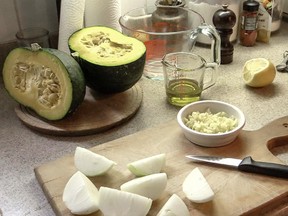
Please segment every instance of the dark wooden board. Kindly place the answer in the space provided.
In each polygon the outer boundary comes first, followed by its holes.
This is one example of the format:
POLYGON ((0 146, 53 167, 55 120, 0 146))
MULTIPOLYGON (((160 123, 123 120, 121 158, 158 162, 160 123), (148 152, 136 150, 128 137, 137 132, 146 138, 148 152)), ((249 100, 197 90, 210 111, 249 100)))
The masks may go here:
POLYGON ((15 111, 20 120, 27 126, 42 133, 53 135, 72 136, 94 134, 111 128, 126 121, 136 113, 141 104, 143 96, 142 88, 137 84, 131 88, 121 93, 106 95, 96 95, 93 91, 88 88, 83 102, 76 111, 75 113, 62 120, 56 121, 48 121, 40 118, 31 110, 21 105, 16 107, 15 111))
MULTIPOLYGON (((232 143, 226 146, 215 148, 207 148, 194 145, 185 138, 176 121, 169 122, 158 127, 149 129, 103 144, 91 148, 92 151, 105 156, 119 163, 104 176, 90 178, 97 187, 106 186, 119 189, 120 185, 134 177, 127 168, 126 164, 135 160, 161 153, 166 153, 167 157, 166 165, 164 171, 168 176, 168 185, 162 197, 154 202, 148 216, 154 216, 173 193, 178 194, 184 201, 187 205, 192 215, 226 216, 247 215, 288 215, 288 179, 283 179, 243 172, 225 167, 193 163, 183 156, 187 154, 206 155, 215 155, 227 157, 242 158, 249 155, 258 160, 269 162, 282 163, 277 157, 272 154, 270 150, 276 146, 288 144, 288 117, 283 117, 272 122, 260 129, 255 131, 242 131, 237 139, 232 143), (181 187, 184 179, 191 171, 195 166, 199 168, 215 193, 215 198, 211 201, 206 203, 200 204, 193 203, 186 199, 181 187)), ((73 161, 73 155, 67 155, 67 156, 47 163, 35 168, 35 174, 47 198, 51 204, 56 214, 60 216, 68 216, 72 215, 62 201, 63 190, 68 180, 76 171, 73 161)), ((100 211, 91 215, 95 216, 102 215, 100 211)))

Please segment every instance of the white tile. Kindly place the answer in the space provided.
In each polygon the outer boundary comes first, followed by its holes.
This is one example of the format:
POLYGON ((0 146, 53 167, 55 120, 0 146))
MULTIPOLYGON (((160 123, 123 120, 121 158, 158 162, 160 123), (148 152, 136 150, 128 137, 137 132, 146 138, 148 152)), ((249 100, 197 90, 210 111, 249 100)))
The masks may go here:
MULTIPOLYGON (((20 25, 21 28, 34 27, 42 27, 48 30, 53 33, 58 31, 58 22, 56 4, 56 0, 16 0, 18 11, 19 11, 20 25)), ((1 30, 0 35, 0 43, 4 43, 8 41, 12 41, 15 40, 15 33, 19 30, 16 17, 16 13, 13 4, 14 1, 10 0, 0 0, 0 26, 1 30)))
POLYGON ((15 13, 12 0, 0 0, 0 6, 1 4, 0 11, 0 30, 1 28, 0 35, 0 43, 4 43, 15 39, 15 35, 18 29, 17 21, 16 17, 16 13, 15 13))

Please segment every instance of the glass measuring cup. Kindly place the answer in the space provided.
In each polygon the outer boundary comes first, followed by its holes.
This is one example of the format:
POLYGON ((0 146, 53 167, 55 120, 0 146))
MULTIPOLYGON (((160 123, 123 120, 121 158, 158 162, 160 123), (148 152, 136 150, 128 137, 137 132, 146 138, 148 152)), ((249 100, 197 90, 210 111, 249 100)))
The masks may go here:
POLYGON ((178 106, 184 106, 190 103, 201 100, 200 99, 202 91, 207 89, 215 84, 217 75, 218 68, 218 64, 215 62, 206 62, 201 56, 188 52, 177 52, 173 53, 169 53, 164 56, 162 60, 163 67, 164 73, 165 87, 167 99, 170 104, 178 106), (207 74, 209 70, 211 73, 207 74))
POLYGON ((211 26, 204 23, 204 19, 196 12, 184 7, 158 6, 149 6, 132 10, 120 17, 119 22, 122 28, 123 33, 141 40, 146 46, 146 62, 144 70, 144 76, 151 79, 158 80, 164 80, 162 64, 161 61, 163 56, 168 53, 177 52, 191 52, 196 42, 198 35, 202 34, 207 36, 211 41, 211 51, 212 61, 220 64, 220 38, 216 30, 211 26))

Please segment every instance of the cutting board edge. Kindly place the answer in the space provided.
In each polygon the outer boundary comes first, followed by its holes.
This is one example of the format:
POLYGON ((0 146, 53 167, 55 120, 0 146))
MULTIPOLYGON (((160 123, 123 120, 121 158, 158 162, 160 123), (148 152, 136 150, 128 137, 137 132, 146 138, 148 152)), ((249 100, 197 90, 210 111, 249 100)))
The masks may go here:
POLYGON ((250 216, 259 215, 263 216, 268 215, 280 215, 284 216, 283 212, 286 215, 288 215, 288 190, 287 192, 282 194, 277 197, 274 197, 273 200, 269 200, 268 202, 264 203, 253 209, 252 209, 244 214, 245 215, 252 215, 250 216))

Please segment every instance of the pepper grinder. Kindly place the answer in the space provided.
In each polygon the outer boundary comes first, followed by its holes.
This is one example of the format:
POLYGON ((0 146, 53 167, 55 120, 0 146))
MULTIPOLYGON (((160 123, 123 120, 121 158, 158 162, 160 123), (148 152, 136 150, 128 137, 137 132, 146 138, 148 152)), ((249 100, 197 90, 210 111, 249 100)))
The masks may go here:
POLYGON ((213 17, 213 23, 220 36, 221 40, 221 64, 228 64, 232 62, 233 60, 233 53, 234 49, 233 45, 230 41, 230 37, 233 32, 233 28, 236 22, 236 16, 234 12, 232 10, 228 9, 228 6, 229 5, 226 4, 222 5, 222 9, 217 10, 214 14, 213 17))

